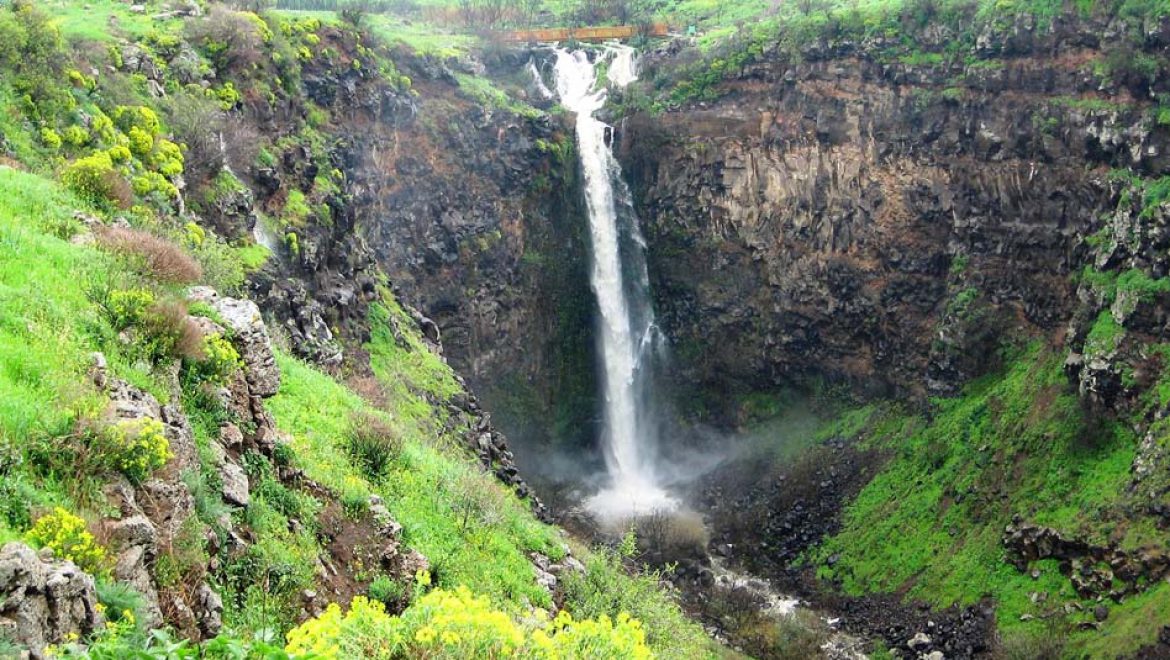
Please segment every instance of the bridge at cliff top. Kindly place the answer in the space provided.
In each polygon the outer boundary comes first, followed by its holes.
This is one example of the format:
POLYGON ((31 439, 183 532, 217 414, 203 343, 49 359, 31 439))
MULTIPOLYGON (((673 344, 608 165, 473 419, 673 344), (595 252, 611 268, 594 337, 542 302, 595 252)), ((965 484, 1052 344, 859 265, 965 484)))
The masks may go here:
POLYGON ((670 32, 668 24, 652 24, 640 26, 627 25, 621 26, 558 28, 519 30, 502 33, 505 40, 516 42, 563 42, 570 41, 593 42, 628 39, 638 36, 655 37, 666 37, 670 32))

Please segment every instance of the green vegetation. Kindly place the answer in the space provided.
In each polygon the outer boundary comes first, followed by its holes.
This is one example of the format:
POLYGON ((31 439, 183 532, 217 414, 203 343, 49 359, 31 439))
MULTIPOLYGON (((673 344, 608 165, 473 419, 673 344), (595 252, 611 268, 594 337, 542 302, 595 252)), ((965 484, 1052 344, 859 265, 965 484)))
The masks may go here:
MULTIPOLYGON (((822 579, 837 583, 848 593, 897 592, 943 607, 953 604, 968 605, 989 597, 996 602, 998 627, 1008 640, 1042 634, 1044 614, 1058 603, 1081 600, 1053 559, 1034 563, 1038 579, 1017 570, 1006 561, 1001 536, 1014 515, 1096 543, 1118 542, 1137 548, 1151 539, 1131 506, 1127 488, 1137 440, 1124 424, 1095 418, 1084 411, 1062 372, 1061 354, 1034 345, 1010 356, 1002 373, 990 375, 969 386, 961 397, 934 401, 930 420, 892 410, 859 413, 841 427, 847 432, 858 429, 857 420, 866 420, 861 432, 865 446, 884 452, 889 461, 846 510, 843 529, 808 556, 822 579), (1047 592, 1048 602, 1034 602, 1031 593, 1047 592)), ((1096 657, 1131 650, 1154 639, 1154 630, 1139 630, 1138 616, 1170 612, 1170 589, 1164 583, 1113 608, 1101 632, 1073 634, 1069 647, 1096 657)), ((1072 615, 1070 626, 1085 616, 1072 615)))
MULTIPOLYGON (((721 8, 701 7, 702 0, 675 2, 687 24, 707 29, 698 38, 692 65, 640 85, 655 100, 647 105, 656 111, 688 102, 713 100, 722 94, 721 83, 762 58, 765 52, 799 62, 807 45, 824 41, 863 42, 879 39, 892 45, 878 55, 882 60, 908 67, 952 67, 957 74, 967 67, 996 66, 973 55, 976 37, 990 28, 1008 29, 1018 15, 1027 14, 1035 18, 1040 29, 1047 29, 1058 15, 1117 17, 1127 28, 1124 39, 1104 45, 1107 52, 1097 73, 1101 78, 1141 87, 1150 85, 1165 62, 1143 52, 1143 23, 1170 14, 1170 5, 1162 0, 1136 0, 1114 3, 1067 2, 1063 0, 1024 3, 999 0, 803 0, 793 3, 734 3, 733 20, 727 20, 721 8), (933 50, 926 50, 915 35, 927 26, 942 24, 956 36, 933 50)), ((1084 111, 1116 111, 1128 108, 1097 99, 1068 98, 1063 104, 1084 111)), ((951 85, 940 91, 947 100, 960 100, 964 88, 951 85)))
POLYGON ((450 591, 437 589, 423 597, 399 617, 388 616, 381 604, 358 597, 344 615, 336 604, 323 614, 290 631, 287 651, 295 655, 329 658, 359 657, 374 659, 409 657, 460 658, 560 658, 647 659, 652 657, 639 622, 623 614, 613 621, 606 617, 576 621, 563 609, 550 623, 547 614, 527 622, 516 622, 504 612, 493 609, 486 598, 476 597, 464 587, 450 591))
MULTIPOLYGON (((164 374, 181 356, 175 352, 124 346, 115 340, 117 327, 144 327, 158 303, 178 293, 149 269, 136 274, 127 257, 66 241, 80 229, 71 213, 86 204, 38 176, 0 167, 0 347, 0 375, 6 395, 0 407, 0 425, 6 480, 0 496, 0 538, 24 536, 101 572, 105 550, 87 530, 87 516, 100 516, 95 492, 107 468, 141 478, 165 461, 166 439, 153 427, 97 429, 87 436, 74 431, 102 407, 102 397, 85 386, 89 352, 104 350, 112 372, 169 399, 164 374), (107 459, 79 463, 70 459, 72 449, 89 436, 107 459), (39 508, 57 506, 57 514, 35 515, 39 508)), ((453 591, 464 585, 511 618, 527 617, 528 607, 551 607, 550 595, 535 583, 527 552, 541 552, 556 560, 565 554, 561 532, 536 521, 525 505, 477 466, 454 431, 446 431, 444 401, 460 390, 449 368, 425 346, 411 319, 387 293, 371 314, 372 337, 367 349, 381 384, 377 408, 330 377, 287 355, 278 355, 284 384, 268 406, 291 441, 276 454, 334 493, 350 515, 364 516, 370 495, 378 494, 404 528, 404 541, 430 558, 435 585, 453 591)), ((227 635, 207 643, 199 652, 225 658, 235 649, 275 649, 248 638, 292 626, 302 590, 313 587, 316 558, 322 551, 316 535, 290 532, 292 518, 313 529, 324 505, 318 498, 282 485, 269 459, 249 453, 242 458, 252 485, 252 502, 230 515, 255 538, 242 555, 228 560, 216 580, 224 594, 227 635)), ((708 642, 698 626, 687 621, 653 575, 631 577, 621 564, 583 552, 590 566, 565 603, 569 612, 595 620, 575 627, 575 634, 547 632, 552 643, 567 643, 587 633, 627 643, 643 631, 651 648, 667 656, 677 651, 689 657, 705 654, 708 642)), ((192 422, 202 465, 200 473, 188 475, 199 515, 183 526, 181 543, 157 557, 154 576, 163 589, 191 583, 207 563, 203 529, 217 529, 224 509, 212 484, 217 478, 206 453, 226 412, 202 394, 198 383, 218 377, 240 359, 212 338, 203 349, 209 354, 184 368, 182 403, 192 422)), ((87 656, 78 647, 61 649, 65 656, 112 657, 128 648, 197 650, 162 633, 146 635, 129 616, 95 638, 87 656)), ((384 598, 407 592, 381 583, 384 598)))

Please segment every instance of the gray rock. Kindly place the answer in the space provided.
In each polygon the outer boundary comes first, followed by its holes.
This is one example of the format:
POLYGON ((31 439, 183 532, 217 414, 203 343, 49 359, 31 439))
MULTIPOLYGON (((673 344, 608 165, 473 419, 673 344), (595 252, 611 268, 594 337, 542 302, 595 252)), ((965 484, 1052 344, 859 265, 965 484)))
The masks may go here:
POLYGON ((196 613, 201 632, 207 637, 213 637, 221 631, 223 625, 222 621, 223 603, 221 596, 208 585, 203 582, 196 591, 195 600, 197 607, 196 613))
POLYGON ((224 461, 219 467, 219 475, 223 484, 223 497, 226 502, 239 506, 247 506, 250 501, 249 480, 242 467, 229 461, 224 461))
POLYGON ((261 397, 269 397, 277 393, 280 383, 280 373, 275 361, 270 338, 257 305, 252 301, 219 296, 215 291, 207 287, 194 287, 189 293, 190 300, 208 303, 217 312, 227 329, 231 331, 233 344, 243 360, 246 379, 252 394, 261 397))
POLYGON ((69 635, 87 635, 103 626, 103 618, 97 609, 97 598, 93 577, 81 570, 74 563, 48 560, 23 543, 11 542, 0 548, 0 627, 4 628, 10 639, 29 648, 33 658, 43 658, 45 646, 62 642, 69 635))
POLYGON ((931 638, 923 632, 919 632, 907 642, 907 646, 912 650, 917 651, 922 651, 930 647, 933 643, 931 638))
POLYGON ((219 442, 225 448, 230 449, 234 449, 242 446, 244 439, 242 432, 235 424, 228 423, 219 428, 219 442))

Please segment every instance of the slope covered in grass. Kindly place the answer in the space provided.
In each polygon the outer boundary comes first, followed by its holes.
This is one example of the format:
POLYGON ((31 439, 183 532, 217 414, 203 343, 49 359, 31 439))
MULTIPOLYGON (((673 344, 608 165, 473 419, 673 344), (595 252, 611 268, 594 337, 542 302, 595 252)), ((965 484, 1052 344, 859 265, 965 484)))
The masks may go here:
MULTIPOLYGON (((266 457, 249 452, 241 457, 250 477, 252 498, 248 506, 228 510, 219 499, 211 445, 226 414, 186 381, 168 380, 174 363, 145 355, 137 342, 120 339, 100 301, 124 287, 153 286, 157 295, 182 295, 180 288, 147 280, 120 257, 70 238, 84 232, 72 215, 85 205, 40 176, 0 166, 0 392, 0 473, 0 541, 23 538, 41 513, 59 505, 82 515, 92 527, 111 514, 100 493, 110 474, 52 460, 53 453, 76 446, 78 420, 99 414, 106 401, 87 376, 95 350, 106 355, 111 372, 180 405, 191 420, 202 468, 184 477, 195 496, 197 529, 219 530, 226 516, 252 539, 242 554, 227 557, 220 570, 207 576, 225 600, 223 648, 281 635, 299 620, 296 612, 301 592, 314 586, 319 559, 328 557, 319 518, 325 509, 338 504, 357 521, 364 515, 371 495, 378 495, 404 529, 402 541, 430 559, 432 585, 452 590, 464 586, 518 620, 553 605, 550 593, 537 584, 529 553, 539 552, 557 561, 565 556, 568 539, 559 529, 537 521, 526 503, 502 487, 466 448, 447 402, 462 389, 449 367, 424 342, 413 320, 387 293, 371 314, 371 342, 366 346, 377 380, 364 382, 363 398, 328 374, 278 351, 283 386, 266 404, 289 443, 276 453, 333 495, 283 484, 266 457), (354 436, 371 424, 390 438, 388 462, 375 472, 351 450, 354 436)), ((630 576, 613 553, 591 553, 578 549, 589 570, 578 577, 566 577, 565 608, 577 615, 616 617, 624 611, 645 622, 647 642, 664 657, 700 657, 711 652, 703 631, 685 617, 652 575, 630 576)), ((180 588, 189 572, 210 560, 201 542, 160 553, 153 571, 160 588, 180 588)), ((146 642, 139 630, 101 634, 95 650, 117 654, 146 642)), ((343 566, 364 585, 381 578, 378 566, 343 566)))
MULTIPOLYGON (((1033 346, 1010 359, 1004 371, 972 383, 960 397, 935 401, 929 418, 888 409, 874 413, 862 434, 864 445, 884 453, 888 462, 844 512, 843 528, 811 555, 821 578, 839 584, 847 593, 896 592, 942 607, 972 604, 989 598, 996 605, 998 627, 1008 640, 1042 635, 1053 612, 1072 602, 1078 605, 1071 616, 1058 615, 1056 621, 1069 627, 1092 618, 1093 600, 1080 598, 1055 558, 1037 561, 1024 573, 1013 566, 1003 544, 1005 528, 1017 517, 1096 544, 1165 551, 1165 537, 1155 531, 1128 489, 1137 439, 1125 425, 1087 412, 1068 383, 1058 352, 1033 346)), ((1100 657, 1133 650, 1156 639, 1157 628, 1141 622, 1170 619, 1170 586, 1163 582, 1113 605, 1100 631, 1072 633, 1069 649, 1100 657)))

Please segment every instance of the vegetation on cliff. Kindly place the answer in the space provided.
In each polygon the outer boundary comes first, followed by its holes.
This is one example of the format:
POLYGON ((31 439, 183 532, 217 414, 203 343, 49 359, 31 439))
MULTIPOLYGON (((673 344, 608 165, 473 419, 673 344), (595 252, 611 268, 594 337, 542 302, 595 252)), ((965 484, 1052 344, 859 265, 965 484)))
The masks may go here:
POLYGON ((93 573, 105 628, 74 630, 54 651, 65 657, 121 657, 132 650, 159 657, 286 657, 323 644, 373 644, 391 657, 420 652, 461 656, 476 645, 543 657, 583 657, 604 646, 612 657, 698 657, 712 652, 700 627, 688 621, 653 574, 640 575, 612 552, 592 553, 536 517, 527 502, 485 468, 467 444, 478 423, 455 405, 470 396, 412 317, 383 285, 374 286, 361 322, 368 334, 352 346, 365 360, 322 368, 292 354, 296 344, 275 325, 275 362, 265 367, 249 352, 258 319, 227 317, 232 307, 190 287, 209 283, 225 296, 245 293, 249 277, 295 272, 310 246, 304 235, 328 229, 344 215, 348 186, 330 127, 343 119, 308 98, 305 75, 354 76, 378 87, 390 106, 418 97, 384 45, 350 25, 240 12, 213 3, 204 14, 143 22, 137 10, 117 3, 70 4, 58 21, 21 0, 0 8, 0 126, 3 136, 0 170, 0 472, 0 540, 39 545, 93 573), (169 503, 192 502, 184 518, 143 521, 133 498, 155 517, 147 492, 184 493, 169 503), (158 547, 127 533, 147 527, 168 541, 158 547), (251 380, 260 367, 277 375, 279 390, 251 380), (260 245, 230 217, 252 215, 260 245), (282 128, 262 137, 250 127, 257 118, 282 128), (572 543, 584 563, 564 570, 572 543), (275 181, 258 210, 259 190, 275 181), (342 601, 325 608, 322 594, 342 601))

